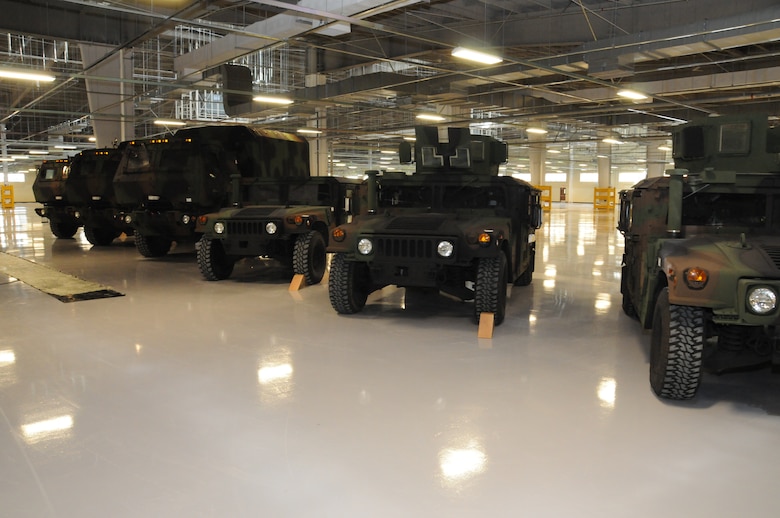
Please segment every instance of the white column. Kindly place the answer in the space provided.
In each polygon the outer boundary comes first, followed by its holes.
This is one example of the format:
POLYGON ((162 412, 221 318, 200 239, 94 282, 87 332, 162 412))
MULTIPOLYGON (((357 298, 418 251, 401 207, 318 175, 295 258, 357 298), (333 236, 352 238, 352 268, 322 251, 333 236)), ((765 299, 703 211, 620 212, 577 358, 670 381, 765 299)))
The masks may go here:
POLYGON ((658 149, 666 144, 664 141, 652 141, 646 148, 647 178, 656 177, 662 177, 667 167, 667 151, 658 149))
POLYGON ((613 186, 612 176, 611 161, 612 145, 607 143, 599 142, 597 145, 597 158, 598 180, 598 187, 602 188, 611 187, 613 186))
POLYGON ((529 133, 528 135, 530 143, 529 156, 530 163, 531 181, 532 185, 543 185, 544 181, 544 174, 546 155, 546 146, 545 142, 540 142, 546 137, 543 135, 529 133))

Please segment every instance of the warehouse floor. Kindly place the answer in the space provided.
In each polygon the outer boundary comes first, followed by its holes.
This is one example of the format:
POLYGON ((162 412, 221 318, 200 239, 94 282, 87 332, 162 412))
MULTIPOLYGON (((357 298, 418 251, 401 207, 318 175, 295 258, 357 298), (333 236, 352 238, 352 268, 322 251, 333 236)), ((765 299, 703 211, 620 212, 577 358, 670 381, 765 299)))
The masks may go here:
POLYGON ((130 239, 93 249, 78 232, 75 239, 57 241, 33 210, 36 204, 21 204, 0 214, 0 250, 119 291, 125 296, 63 302, 0 271, 0 516, 17 517, 510 517, 777 516, 777 482, 780 478, 780 379, 765 371, 705 377, 694 401, 676 404, 655 398, 647 382, 649 336, 621 312, 619 284, 622 242, 613 213, 594 213, 591 205, 556 204, 539 234, 536 270, 532 286, 512 288, 505 321, 490 339, 478 339, 469 304, 441 297, 406 296, 403 289, 388 288, 372 295, 362 314, 341 317, 330 308, 326 283, 291 293, 282 269, 261 260, 240 262, 230 280, 204 282, 196 265, 193 245, 181 246, 162 259, 143 259, 130 239))

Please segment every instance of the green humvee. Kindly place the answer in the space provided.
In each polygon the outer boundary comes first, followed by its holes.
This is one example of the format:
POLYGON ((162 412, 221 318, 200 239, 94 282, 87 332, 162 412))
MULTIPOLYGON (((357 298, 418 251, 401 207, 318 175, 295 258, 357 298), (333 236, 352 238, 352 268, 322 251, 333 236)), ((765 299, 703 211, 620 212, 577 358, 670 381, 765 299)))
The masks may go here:
POLYGON ((780 317, 780 155, 780 128, 769 127, 766 116, 714 117, 680 126, 673 131, 674 168, 665 177, 649 178, 620 193, 621 204, 618 228, 626 238, 621 280, 624 313, 637 318, 645 329, 652 328, 650 351, 650 383, 655 393, 662 398, 683 399, 693 398, 699 387, 703 368, 718 372, 769 363, 780 364, 775 328, 780 317))
MULTIPOLYGON (((417 127, 414 151, 416 174, 368 172, 367 185, 368 210, 332 231, 328 251, 333 253, 329 281, 329 296, 332 307, 340 314, 351 314, 362 310, 370 293, 387 285, 440 291, 464 300, 474 300, 474 318, 478 323, 481 313, 493 313, 496 326, 504 320, 507 284, 526 285, 531 283, 535 256, 535 230, 541 225, 542 213, 539 190, 525 182, 508 176, 498 176, 498 166, 507 160, 506 144, 491 137, 470 134, 468 128, 448 128, 448 142, 439 142, 437 127, 417 127)), ((400 153, 402 162, 411 162, 412 152, 408 143, 402 143, 400 153)))
MULTIPOLYGON (((326 270, 327 260, 326 251, 330 230, 347 221, 353 209, 353 195, 360 181, 331 177, 258 178, 241 187, 235 186, 232 192, 242 192, 253 202, 247 205, 236 200, 231 206, 198 218, 196 231, 203 234, 197 246, 197 258, 200 271, 206 279, 211 281, 225 279, 231 275, 235 262, 244 257, 264 257, 276 259, 292 269, 295 274, 303 274, 307 285, 320 283, 326 270)), ((235 184, 240 182, 237 174, 235 184)))

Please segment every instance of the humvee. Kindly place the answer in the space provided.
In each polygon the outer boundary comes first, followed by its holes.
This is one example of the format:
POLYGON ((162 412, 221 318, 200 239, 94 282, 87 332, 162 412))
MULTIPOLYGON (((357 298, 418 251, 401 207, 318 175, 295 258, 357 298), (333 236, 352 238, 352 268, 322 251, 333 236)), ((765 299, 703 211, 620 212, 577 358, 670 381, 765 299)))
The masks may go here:
POLYGON ((70 159, 44 160, 38 170, 33 185, 33 192, 35 201, 44 205, 35 209, 36 214, 44 218, 48 218, 51 231, 58 238, 72 238, 82 223, 75 213, 74 207, 70 206, 65 194, 65 183, 68 177, 70 166, 70 159))
POLYGON ((206 126, 179 130, 170 138, 138 140, 127 143, 122 161, 114 181, 114 189, 126 223, 133 226, 136 246, 140 253, 146 257, 157 257, 166 255, 174 241, 197 241, 200 236, 195 227, 198 216, 212 212, 229 205, 231 198, 231 176, 236 174, 243 178, 297 176, 308 176, 309 172, 307 144, 305 140, 297 136, 276 131, 257 129, 246 126, 206 126))
MULTIPOLYGON (((507 144, 488 136, 470 134, 468 128, 448 128, 448 142, 439 142, 437 127, 415 127, 414 174, 368 172, 367 186, 369 207, 365 214, 356 215, 352 222, 339 226, 332 231, 328 251, 333 253, 329 281, 329 296, 332 307, 340 314, 358 313, 363 309, 370 293, 387 285, 430 291, 440 291, 463 300, 474 300, 474 320, 478 322, 482 313, 493 313, 496 326, 505 318, 507 284, 526 285, 532 282, 535 254, 535 231, 542 223, 540 191, 527 183, 509 176, 498 176, 499 165, 507 160, 507 144)), ((399 148, 401 162, 412 162, 412 149, 406 141, 399 148)))
POLYGON ((237 260, 246 257, 264 257, 276 259, 292 269, 294 274, 303 274, 307 285, 319 284, 325 274, 327 262, 326 251, 330 230, 347 221, 353 207, 353 194, 360 181, 331 177, 258 178, 241 187, 235 186, 232 192, 243 192, 253 203, 245 205, 237 200, 230 206, 198 218, 196 231, 203 233, 196 250, 199 270, 208 281, 221 280, 230 276, 237 260))
POLYGON ((698 392, 703 368, 717 373, 759 365, 780 363, 776 327, 780 318, 780 163, 780 128, 770 127, 766 116, 720 116, 678 126, 673 132, 673 154, 675 165, 664 177, 649 178, 620 193, 620 210, 618 228, 625 238, 621 283, 623 312, 638 319, 643 329, 651 329, 650 350, 650 384, 656 395, 667 399, 690 399, 698 392))

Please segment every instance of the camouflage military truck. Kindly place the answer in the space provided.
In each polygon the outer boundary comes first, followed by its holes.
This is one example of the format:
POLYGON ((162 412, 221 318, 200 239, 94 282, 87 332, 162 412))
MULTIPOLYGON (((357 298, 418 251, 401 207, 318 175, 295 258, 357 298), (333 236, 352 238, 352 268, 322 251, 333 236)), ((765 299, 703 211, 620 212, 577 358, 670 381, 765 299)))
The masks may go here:
POLYGON ((197 248, 197 257, 200 271, 207 280, 221 280, 230 276, 237 260, 246 257, 264 257, 276 259, 289 267, 297 274, 303 274, 307 284, 312 285, 320 282, 326 270, 326 248, 330 231, 338 225, 346 222, 353 207, 353 194, 360 181, 326 177, 294 178, 258 178, 241 188, 234 187, 233 192, 244 192, 253 204, 243 204, 237 201, 230 207, 199 217, 196 230, 203 233, 197 248))
POLYGON ((769 128, 766 116, 715 117, 682 125, 673 132, 674 167, 667 176, 647 179, 620 193, 621 203, 618 229, 626 236, 621 283, 624 313, 637 318, 644 329, 651 329, 650 358, 650 383, 655 393, 662 398, 685 399, 695 397, 704 368, 716 372, 780 362, 776 329, 780 316, 778 301, 780 288, 780 128, 769 128))
POLYGON ((124 222, 117 209, 113 186, 113 180, 121 159, 122 151, 119 147, 106 149, 86 150, 79 153, 72 158, 69 172, 65 185, 66 197, 75 215, 83 225, 86 239, 92 244, 98 246, 106 246, 111 244, 113 240, 124 232, 132 235, 132 228, 124 222))
MULTIPOLYGON (((195 228, 197 217, 217 210, 228 205, 231 199, 231 176, 236 174, 243 178, 297 176, 309 176, 308 151, 306 141, 294 135, 244 126, 206 126, 179 130, 171 138, 139 140, 127 143, 122 161, 114 180, 114 189, 126 223, 133 226, 136 246, 140 253, 146 257, 158 257, 167 254, 174 241, 196 241, 200 237, 195 228)), ((237 193, 240 201, 248 201, 246 194, 237 193)))
MULTIPOLYGON (((474 318, 478 322, 483 312, 493 313, 496 326, 505 318, 507 284, 526 285, 532 282, 535 254, 535 231, 541 224, 542 214, 539 190, 527 183, 508 176, 498 176, 499 164, 507 160, 506 144, 490 137, 470 134, 467 128, 448 128, 448 142, 439 142, 437 127, 417 127, 414 154, 416 172, 412 175, 369 172, 368 187, 368 213, 332 230, 328 251, 333 252, 329 281, 329 298, 334 309, 343 315, 362 311, 369 293, 388 285, 441 291, 464 300, 474 300, 474 318)), ((411 162, 412 152, 407 142, 400 148, 401 162, 411 162)))
POLYGON ((69 203, 65 193, 65 185, 70 169, 70 159, 44 160, 37 172, 33 185, 33 192, 36 202, 43 204, 42 208, 36 208, 35 212, 40 216, 48 219, 51 231, 58 238, 71 238, 75 235, 81 224, 79 217, 75 214, 75 210, 69 203))

